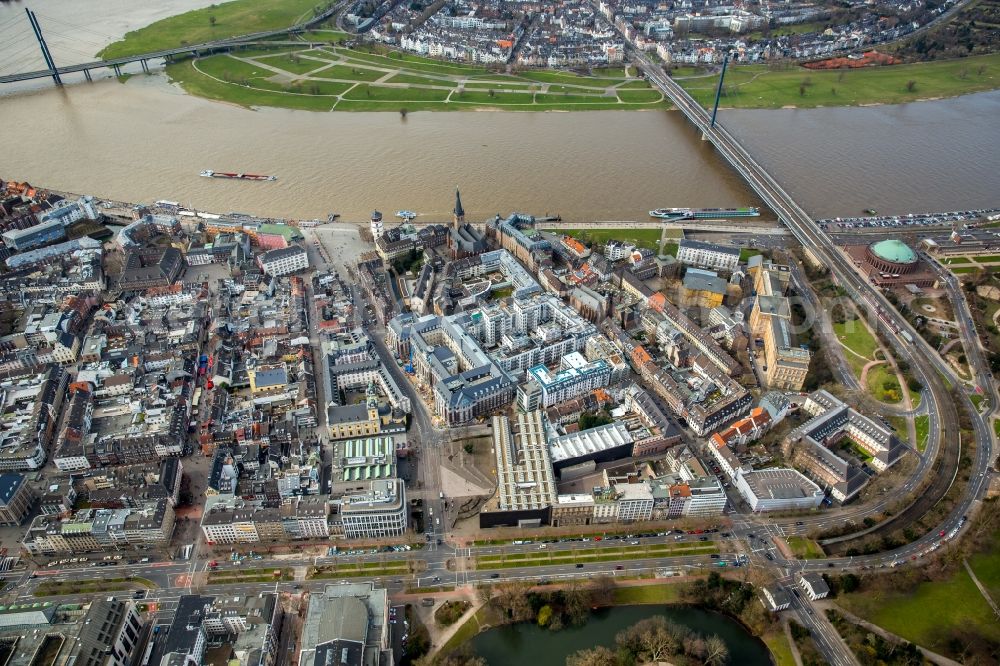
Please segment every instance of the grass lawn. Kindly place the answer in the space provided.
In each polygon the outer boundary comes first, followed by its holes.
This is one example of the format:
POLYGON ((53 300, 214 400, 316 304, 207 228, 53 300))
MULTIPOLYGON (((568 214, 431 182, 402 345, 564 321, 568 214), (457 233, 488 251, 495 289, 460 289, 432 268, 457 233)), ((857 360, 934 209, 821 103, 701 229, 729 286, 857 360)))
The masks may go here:
POLYGON ((208 585, 217 584, 230 584, 248 582, 290 581, 294 578, 292 568, 283 567, 263 568, 245 569, 239 568, 208 571, 207 581, 208 585))
POLYGON ((894 415, 889 415, 885 417, 892 426, 896 433, 902 440, 907 441, 909 437, 908 430, 907 418, 902 416, 894 415))
POLYGON ((865 363, 864 359, 873 360, 875 351, 878 347, 877 341, 862 321, 859 319, 833 324, 834 331, 842 345, 850 351, 844 355, 859 379, 865 363))
POLYGON ((334 579, 356 577, 408 576, 411 572, 407 562, 396 562, 394 563, 364 563, 366 566, 340 566, 322 567, 310 570, 307 575, 307 579, 313 580, 318 579, 334 579), (367 566, 371 564, 376 566, 367 566))
POLYGON ((941 263, 948 265, 965 264, 969 264, 974 263, 972 259, 968 257, 950 257, 950 258, 941 259, 941 263))
POLYGON ((997 418, 993 420, 993 425, 994 433, 999 439, 1000 437, 1000 418, 997 418))
POLYGON ((1000 255, 978 255, 974 257, 977 262, 984 263, 989 263, 1000 262, 1000 255))
POLYGON ((617 94, 620 100, 627 103, 644 102, 654 102, 664 99, 658 90, 622 90, 618 89, 617 94))
POLYGON ((511 568, 526 566, 543 566, 582 563, 612 562, 620 560, 645 559, 660 557, 710 555, 718 552, 718 547, 710 543, 698 543, 679 546, 660 545, 637 549, 609 548, 587 551, 572 550, 564 551, 542 551, 526 553, 514 553, 506 555, 484 555, 476 558, 476 568, 481 570, 511 568))
POLYGON ((252 82, 259 79, 265 79, 275 75, 273 72, 259 65, 250 63, 225 55, 219 55, 197 60, 197 69, 206 74, 226 81, 241 82, 245 80, 252 82))
POLYGON ((137 577, 116 578, 82 581, 46 581, 39 584, 33 593, 37 597, 92 593, 99 592, 128 590, 138 588, 153 588, 157 586, 148 579, 137 577))
POLYGON ((465 76, 476 74, 488 74, 487 69, 477 68, 420 58, 413 59, 409 58, 403 59, 390 57, 374 53, 368 53, 360 51, 341 48, 328 49, 347 59, 381 66, 392 69, 402 69, 419 72, 448 75, 465 76))
POLYGON ((650 88, 649 82, 644 79, 639 79, 635 80, 630 80, 616 86, 616 89, 622 90, 627 89, 646 89, 650 88))
POLYGON ((609 86, 624 82, 624 78, 604 78, 580 76, 566 72, 543 70, 534 70, 521 72, 517 75, 523 79, 548 83, 559 83, 573 85, 575 84, 589 86, 609 86))
POLYGON ((914 422, 916 437, 916 445, 919 451, 923 452, 925 450, 929 436, 929 415, 923 415, 917 416, 914 418, 914 422))
POLYGON ((388 74, 381 71, 359 67, 353 67, 349 65, 337 64, 326 68, 321 71, 315 73, 315 77, 319 78, 369 82, 376 80, 388 74))
POLYGON ((740 255, 739 259, 742 263, 748 261, 750 257, 756 256, 761 254, 760 250, 756 250, 748 248, 742 248, 740 251, 740 255))
POLYGON ((799 536, 788 536, 785 540, 789 547, 798 559, 817 559, 825 557, 825 553, 818 543, 813 540, 799 536))
POLYGON ((902 398, 902 389, 896 376, 888 364, 884 363, 870 368, 867 375, 867 387, 872 396, 882 402, 893 404, 901 402, 902 398))
POLYGON ((406 101, 443 101, 448 95, 450 91, 419 88, 388 88, 364 84, 355 87, 347 92, 344 99, 364 101, 368 100, 375 101, 391 101, 395 102, 406 101))
POLYGON ((285 54, 274 56, 266 56, 261 58, 260 61, 268 65, 279 68, 289 73, 302 75, 320 68, 330 63, 330 60, 322 60, 311 57, 303 57, 307 54, 312 55, 317 52, 308 51, 301 54, 285 54))
POLYGON ((540 104, 584 104, 606 102, 616 102, 615 98, 609 98, 602 95, 604 94, 596 94, 590 95, 583 92, 578 94, 556 93, 551 94, 545 93, 536 93, 535 100, 540 104))
POLYGON ((482 629, 492 626, 499 626, 503 622, 491 604, 486 604, 481 607, 463 624, 457 630, 439 651, 439 655, 445 655, 458 648, 477 635, 482 629))
POLYGON ((770 651, 775 662, 776 666, 796 666, 796 662, 791 649, 786 633, 780 628, 766 633, 761 637, 770 651))
POLYGON ((450 79, 437 79, 400 73, 392 76, 387 82, 390 83, 404 83, 433 86, 456 87, 458 83, 450 79))
POLYGON ((978 267, 972 266, 968 266, 966 267, 959 267, 951 268, 952 273, 960 275, 965 274, 969 274, 981 271, 982 269, 978 267))
POLYGON ((299 33, 298 36, 304 41, 310 42, 323 41, 335 42, 341 39, 348 39, 351 37, 346 33, 341 31, 330 29, 314 29, 299 33))
POLYGON ((288 27, 312 16, 316 3, 312 0, 234 0, 214 6, 195 10, 163 19, 141 29, 127 33, 123 39, 107 46, 98 55, 102 60, 179 47, 184 43, 195 44, 246 34, 288 27), (215 23, 211 22, 210 17, 214 17, 215 23))
POLYGON ((466 90, 462 92, 453 94, 451 98, 451 102, 478 104, 490 106, 517 104, 525 104, 529 105, 533 103, 533 96, 531 93, 511 92, 498 92, 494 90, 492 96, 489 91, 477 90, 466 90))
POLYGON ((249 108, 256 106, 271 106, 304 110, 321 111, 329 111, 335 102, 336 98, 305 95, 295 95, 252 88, 216 81, 194 69, 192 60, 168 65, 167 73, 172 81, 178 83, 187 92, 211 99, 228 102, 249 108))
POLYGON ((986 587, 994 601, 1000 603, 1000 551, 996 547, 1000 542, 1000 532, 996 532, 993 537, 994 548, 990 552, 978 553, 969 558, 970 565, 981 583, 986 587))
MULTIPOLYGON (((816 71, 799 67, 770 69, 765 65, 731 66, 727 72, 721 106, 737 108, 778 108, 788 106, 807 108, 823 106, 843 106, 880 103, 884 104, 903 103, 923 99, 953 96, 1000 87, 1000 53, 981 56, 914 64, 863 68, 852 70, 816 71)), ((703 79, 684 79, 678 80, 698 102, 707 108, 712 104, 717 81, 712 77, 703 79)))
POLYGON ((496 90, 510 89, 513 90, 522 90, 526 92, 536 92, 539 84, 520 83, 512 81, 499 81, 489 82, 469 81, 462 85, 467 90, 478 90, 487 91, 491 89, 496 90))
MULTIPOLYGON (((947 581, 922 583, 912 589, 883 592, 870 591, 839 596, 838 603, 861 617, 919 645, 948 654, 944 633, 950 628, 961 627, 995 641, 1000 641, 1000 625, 986 602, 964 568, 959 568, 953 578, 947 581)), ((995 574, 997 554, 988 556, 994 561, 993 569, 987 569, 987 575, 995 574)))
POLYGON ((656 249, 658 248, 662 230, 655 228, 639 228, 635 229, 619 228, 609 229, 554 229, 546 230, 555 233, 570 235, 585 242, 601 245, 612 239, 635 244, 641 247, 656 249))
POLYGON ((664 604, 680 602, 679 586, 675 584, 651 584, 649 585, 635 585, 616 587, 613 592, 614 604, 619 605, 664 604))

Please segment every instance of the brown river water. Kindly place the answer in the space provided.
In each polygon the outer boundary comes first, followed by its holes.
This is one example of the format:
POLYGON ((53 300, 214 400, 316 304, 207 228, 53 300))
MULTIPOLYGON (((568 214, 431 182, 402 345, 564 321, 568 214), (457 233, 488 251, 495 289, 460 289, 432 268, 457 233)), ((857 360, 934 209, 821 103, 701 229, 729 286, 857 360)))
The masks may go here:
MULTIPOLYGON (((567 221, 642 220, 650 208, 673 206, 718 207, 761 204, 758 199, 677 111, 542 113, 504 112, 411 113, 405 120, 395 113, 320 113, 274 109, 249 110, 186 95, 160 74, 135 76, 124 85, 109 79, 56 88, 46 81, 0 89, 0 117, 8 131, 0 155, 0 178, 22 179, 45 186, 126 201, 176 200, 203 210, 304 218, 324 217, 335 210, 349 220, 364 220, 371 210, 411 209, 432 220, 448 217, 455 187, 460 187, 468 216, 473 220, 511 211, 562 215, 567 221), (238 182, 198 177, 203 169, 275 174, 277 182, 238 182)), ((720 112, 720 118, 812 214, 819 216, 854 215, 871 206, 883 212, 931 211, 1000 206, 1000 93, 993 91, 955 99, 879 107, 720 112)), ((209 4, 199 0, 135 3, 122 0, 32 0, 57 62, 78 62, 118 34, 170 13, 209 4)), ((39 68, 21 35, 29 30, 21 2, 0 3, 0 34, 17 38, 0 46, 2 72, 39 68)))

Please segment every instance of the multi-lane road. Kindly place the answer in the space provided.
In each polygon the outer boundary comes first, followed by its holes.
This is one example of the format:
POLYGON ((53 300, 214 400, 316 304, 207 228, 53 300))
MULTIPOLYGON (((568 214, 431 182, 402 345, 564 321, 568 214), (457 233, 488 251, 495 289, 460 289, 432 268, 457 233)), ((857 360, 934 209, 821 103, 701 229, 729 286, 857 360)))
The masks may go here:
MULTIPOLYGON (((893 307, 879 290, 858 274, 824 231, 721 124, 712 125, 708 114, 675 82, 638 50, 634 55, 637 64, 651 82, 673 102, 779 217, 805 249, 830 270, 852 299, 871 315, 871 321, 923 381, 930 401, 929 412, 947 433, 958 433, 959 423, 957 408, 943 378, 958 383, 953 372, 893 307)), ((961 407, 970 414, 976 440, 976 458, 966 493, 940 527, 943 532, 951 531, 982 495, 992 454, 992 441, 988 421, 995 404, 995 387, 969 316, 962 311, 966 305, 959 292, 955 305, 962 328, 962 338, 981 388, 988 396, 988 414, 980 416, 966 395, 961 407)), ((933 449, 930 444, 925 454, 927 461, 938 455, 942 456, 944 473, 933 479, 929 490, 902 513, 906 517, 895 521, 918 518, 952 487, 960 455, 958 438, 949 438, 947 449, 938 447, 935 433, 933 449)), ((916 542, 883 557, 892 557, 894 562, 917 557, 933 545, 935 534, 925 536, 916 542)), ((874 561, 872 556, 853 563, 834 560, 802 566, 882 566, 886 563, 874 561)), ((823 654, 835 663, 848 658, 841 646, 827 645, 823 654)), ((813 624, 814 635, 822 635, 823 629, 813 624)), ((956 284, 949 282, 955 300, 956 284)), ((925 474, 930 467, 926 462, 922 466, 925 474)), ((858 510, 872 513, 870 506, 858 510)), ((907 489, 915 487, 908 481, 907 489)))

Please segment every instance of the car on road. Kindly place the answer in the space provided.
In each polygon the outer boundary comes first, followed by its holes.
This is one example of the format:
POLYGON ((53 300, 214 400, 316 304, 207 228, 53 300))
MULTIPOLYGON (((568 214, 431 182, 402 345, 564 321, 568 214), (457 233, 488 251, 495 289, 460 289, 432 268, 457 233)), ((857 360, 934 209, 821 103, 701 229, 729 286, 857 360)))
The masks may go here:
POLYGON ((501 576, 497 573, 494 573, 490 575, 491 580, 492 579, 497 579, 501 576))
POLYGON ((574 566, 579 569, 584 567, 585 566, 581 563, 578 563, 574 566))
POLYGON ((624 566, 622 565, 616 565, 615 568, 615 570, 623 570, 624 568, 624 566))
POLYGON ((774 556, 770 553, 769 552, 765 554, 765 555, 768 560, 772 561, 774 560, 774 556))
POLYGON ((718 554, 711 554, 710 557, 712 559, 720 559, 720 555, 718 554))

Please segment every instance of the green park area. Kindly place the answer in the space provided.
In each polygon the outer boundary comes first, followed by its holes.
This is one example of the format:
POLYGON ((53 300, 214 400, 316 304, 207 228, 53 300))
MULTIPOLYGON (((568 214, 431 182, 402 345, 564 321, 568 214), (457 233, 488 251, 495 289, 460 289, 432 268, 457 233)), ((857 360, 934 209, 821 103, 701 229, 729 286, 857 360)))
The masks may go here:
POLYGON ((862 370, 866 363, 874 359, 875 352, 878 348, 878 343, 865 324, 860 319, 849 319, 843 322, 833 324, 833 328, 838 339, 846 350, 845 356, 856 376, 860 378, 862 370))
POLYGON ((825 557, 825 553, 818 543, 814 540, 799 536, 788 536, 785 540, 787 544, 797 559, 819 559, 825 557))
POLYGON ((246 583, 258 583, 279 581, 293 581, 293 571, 289 568, 271 568, 241 569, 237 568, 224 570, 208 571, 207 581, 208 585, 246 583))
POLYGON ((573 564, 581 564, 653 558, 707 555, 718 553, 718 547, 711 543, 693 543, 674 546, 665 544, 626 548, 622 547, 581 550, 581 549, 554 551, 545 550, 493 555, 476 556, 477 570, 573 564))
POLYGON ((883 363, 869 368, 867 375, 867 387, 871 395, 881 402, 895 404, 902 401, 902 389, 895 373, 888 364, 883 363))
POLYGON ((386 576, 407 576, 415 570, 415 562, 413 570, 408 561, 394 561, 390 562, 353 562, 319 566, 310 568, 307 574, 307 579, 334 579, 356 577, 363 577, 372 578, 386 576))
MULTIPOLYGON (((553 233, 569 235, 583 242, 596 246, 604 245, 610 240, 615 240, 636 245, 636 246, 658 250, 662 232, 661 228, 643 228, 571 229, 566 228, 547 230, 553 233)), ((677 242, 668 240, 665 246, 665 254, 676 256, 677 242)), ((668 230, 668 238, 679 238, 668 230)))
POLYGON ((73 595, 93 593, 99 593, 137 589, 145 589, 157 587, 152 581, 144 578, 128 576, 130 577, 91 580, 71 581, 46 581, 39 584, 32 594, 37 597, 73 595))
POLYGON ((497 109, 534 111, 667 108, 662 95, 641 78, 626 78, 622 70, 620 78, 582 76, 565 72, 533 71, 505 75, 476 66, 439 61, 379 47, 347 48, 331 42, 321 47, 278 45, 271 49, 240 50, 172 64, 166 69, 170 78, 192 94, 249 107, 270 106, 319 111, 390 111, 405 115, 411 111, 497 109))
MULTIPOLYGON (((857 615, 889 631, 917 644, 946 655, 954 654, 953 646, 963 642, 962 636, 975 635, 994 642, 1000 642, 1000 624, 986 600, 964 567, 957 565, 947 579, 922 582, 915 585, 887 585, 839 596, 837 603, 857 615)), ((1000 550, 992 548, 971 556, 968 560, 975 575, 994 599, 1000 598, 1000 550)), ((992 543, 999 542, 995 536, 992 543)))
MULTIPOLYGON (((720 106, 738 108, 762 108, 840 106, 905 103, 923 99, 949 97, 1000 87, 1000 53, 923 63, 831 70, 813 70, 795 66, 750 65, 731 67, 727 72, 720 106)), ((703 106, 712 106, 717 85, 717 77, 675 78, 703 106)))
POLYGON ((925 415, 927 414, 914 417, 914 424, 916 436, 916 446, 921 453, 925 450, 928 441, 930 424, 929 421, 929 415, 925 415))
POLYGON ((110 59, 203 43, 253 33, 280 29, 306 21, 317 12, 322 13, 327 7, 323 4, 318 4, 313 0, 233 0, 163 19, 140 29, 127 33, 123 39, 109 45, 97 55, 103 59, 110 59))

